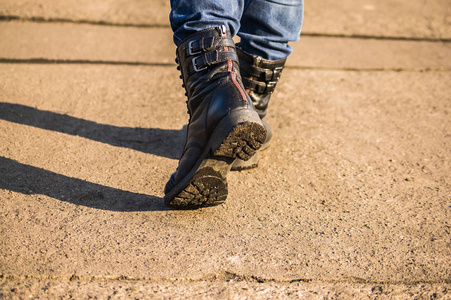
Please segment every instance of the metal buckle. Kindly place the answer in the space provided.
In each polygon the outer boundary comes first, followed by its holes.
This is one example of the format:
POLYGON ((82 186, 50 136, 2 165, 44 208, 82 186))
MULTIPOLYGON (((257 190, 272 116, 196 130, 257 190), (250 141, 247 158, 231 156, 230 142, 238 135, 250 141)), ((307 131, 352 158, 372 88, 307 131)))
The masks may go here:
POLYGON ((199 56, 195 57, 192 60, 193 67, 195 72, 197 72, 207 69, 207 66, 206 66, 202 68, 198 68, 197 63, 197 61, 195 61, 201 57, 199 56))
POLYGON ((196 41, 197 43, 197 40, 192 40, 194 41, 190 41, 188 45, 189 51, 189 55, 193 55, 200 54, 201 52, 200 48, 197 52, 193 52, 193 45, 196 41))
POLYGON ((277 81, 272 81, 268 82, 265 89, 265 93, 272 93, 274 90, 277 83, 277 81))
POLYGON ((273 69, 273 76, 271 77, 274 77, 270 80, 278 80, 280 78, 282 70, 283 70, 283 67, 277 67, 273 69))

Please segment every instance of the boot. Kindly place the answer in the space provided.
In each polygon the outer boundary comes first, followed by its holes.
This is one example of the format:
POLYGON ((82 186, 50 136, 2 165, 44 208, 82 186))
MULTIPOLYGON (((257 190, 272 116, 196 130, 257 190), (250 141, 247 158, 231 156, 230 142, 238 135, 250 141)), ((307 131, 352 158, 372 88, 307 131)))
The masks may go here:
MULTIPOLYGON (((237 44, 237 53, 239 57, 241 75, 244 86, 252 101, 256 110, 260 117, 262 119, 266 116, 268 106, 271 95, 275 88, 285 64, 286 59, 274 60, 273 61, 264 59, 262 57, 252 55, 244 51, 237 44)), ((231 169, 234 171, 249 169, 254 168, 258 166, 258 151, 252 158, 246 161, 239 159, 235 161, 231 169)), ((261 120, 267 131, 267 136, 265 141, 260 150, 266 149, 270 144, 272 133, 268 124, 263 120, 261 120)))
POLYGON ((221 204, 226 200, 228 192, 227 187, 227 174, 236 159, 247 160, 252 157, 266 139, 266 130, 253 106, 252 102, 244 89, 241 79, 235 45, 225 26, 221 26, 196 33, 182 42, 177 49, 176 58, 186 91, 188 111, 190 117, 188 126, 186 143, 177 169, 172 175, 166 185, 164 192, 164 203, 170 207, 180 209, 190 209, 221 204))

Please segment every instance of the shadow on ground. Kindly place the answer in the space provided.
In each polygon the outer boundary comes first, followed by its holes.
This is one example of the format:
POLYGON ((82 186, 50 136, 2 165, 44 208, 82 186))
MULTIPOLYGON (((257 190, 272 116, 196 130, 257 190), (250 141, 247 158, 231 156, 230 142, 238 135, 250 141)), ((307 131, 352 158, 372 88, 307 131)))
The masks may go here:
POLYGON ((131 192, 97 184, 59 174, 39 168, 20 163, 14 160, 0 156, 0 189, 8 190, 24 194, 42 194, 59 200, 68 202, 76 205, 80 205, 98 209, 116 211, 164 211, 168 210, 163 203, 163 199, 159 197, 131 192))
POLYGON ((82 137, 115 146, 128 148, 146 153, 168 158, 173 159, 179 159, 181 149, 173 145, 183 145, 185 137, 186 126, 179 130, 172 130, 153 128, 142 128, 120 127, 98 123, 82 119, 47 111, 41 110, 27 106, 10 103, 0 102, 0 119, 12 122, 44 129, 82 137))

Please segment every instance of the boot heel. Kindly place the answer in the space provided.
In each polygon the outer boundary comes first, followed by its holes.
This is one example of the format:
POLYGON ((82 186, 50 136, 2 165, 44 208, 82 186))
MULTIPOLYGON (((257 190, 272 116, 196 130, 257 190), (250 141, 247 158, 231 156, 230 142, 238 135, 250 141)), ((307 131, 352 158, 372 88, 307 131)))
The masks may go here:
POLYGON ((262 124, 258 114, 247 109, 241 109, 232 112, 219 123, 213 135, 216 138, 212 142, 213 155, 222 157, 237 158, 247 161, 253 156, 258 149, 260 149, 266 138, 267 133, 265 128, 262 124))

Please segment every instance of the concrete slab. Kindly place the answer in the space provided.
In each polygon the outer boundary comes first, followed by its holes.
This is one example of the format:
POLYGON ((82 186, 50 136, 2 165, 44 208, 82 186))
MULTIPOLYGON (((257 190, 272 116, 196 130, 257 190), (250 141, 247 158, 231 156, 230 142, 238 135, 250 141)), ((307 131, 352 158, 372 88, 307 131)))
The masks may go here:
MULTIPOLYGON (((370 0, 360 3, 350 0, 346 0, 338 2, 333 0, 325 0, 321 1, 306 1, 305 6, 304 33, 310 34, 358 35, 394 37, 446 39, 451 39, 450 21, 451 15, 451 6, 447 0, 415 1, 386 0, 380 1, 370 0)), ((75 2, 66 1, 26 0, 3 0, 0 6, 0 16, 13 16, 24 19, 49 20, 119 24, 128 24, 142 26, 169 26, 168 14, 170 10, 169 1, 161 0, 154 0, 150 1, 138 0, 129 1, 121 0, 95 1, 83 0, 75 2)))
MULTIPOLYGON (((8 22, 2 24, 0 31, 0 38, 3 42, 0 46, 0 59, 16 59, 24 61, 41 58, 46 60, 67 61, 80 61, 86 63, 148 64, 170 64, 174 65, 175 47, 172 42, 172 34, 170 28, 144 28, 101 26, 82 24, 64 24, 46 23, 38 24, 30 22, 8 22)), ((288 66, 300 68, 387 70, 451 70, 451 43, 419 41, 403 41, 368 39, 312 37, 301 37, 300 42, 293 43, 294 51, 288 62, 288 66)))
POLYGON ((451 6, 448 0, 421 1, 417 0, 411 1, 389 0, 378 1, 374 0, 367 0, 362 2, 358 2, 351 0, 336 1, 332 0, 324 0, 322 1, 306 1, 305 6, 305 21, 303 29, 305 33, 323 33, 341 35, 362 35, 388 37, 451 39, 451 34, 450 24, 451 20, 451 6))
POLYGON ((145 28, 98 26, 82 24, 68 24, 44 23, 38 24, 31 22, 4 22, 0 28, 0 38, 5 42, 0 44, 0 57, 21 59, 40 58, 62 60, 80 60, 94 62, 98 61, 131 63, 136 62, 158 64, 174 64, 176 46, 172 43, 172 34, 170 28, 145 28))
POLYGON ((164 0, 82 0, 75 2, 49 0, 51 1, 40 0, 36 1, 30 0, 20 0, 16 1, 10 0, 3 0, 0 5, 0 15, 5 16, 16 16, 22 18, 36 18, 39 20, 57 20, 81 22, 85 21, 90 22, 104 22, 109 23, 138 25, 143 24, 153 26, 169 26, 170 1, 164 0))
POLYGON ((183 143, 188 118, 179 74, 174 65, 170 30, 162 17, 168 10, 168 1, 155 1, 149 10, 147 1, 86 1, 78 2, 5 0, 0 5, 1 19, 27 18, 33 22, 2 22, 0 28, 0 279, 0 298, 11 299, 65 297, 157 298, 224 299, 236 298, 271 299, 364 298, 373 299, 410 298, 449 298, 451 267, 450 232, 451 156, 450 81, 449 42, 330 38, 323 35, 383 35, 438 40, 449 35, 449 7, 442 1, 402 3, 394 0, 358 5, 347 0, 339 4, 329 1, 316 3, 318 24, 312 27, 306 20, 305 29, 315 36, 302 36, 273 96, 267 120, 275 133, 272 146, 261 154, 260 167, 255 170, 229 174, 230 197, 223 206, 193 211, 171 211, 162 204, 163 186, 176 167, 183 143), (110 23, 116 26, 90 25, 110 23))
POLYGON ((217 273, 228 272, 249 278, 282 281, 303 281, 378 282, 390 284, 449 283, 451 269, 449 239, 450 151, 450 72, 356 72, 285 70, 278 92, 274 96, 267 121, 273 126, 274 144, 262 154, 260 167, 253 171, 232 173, 229 179, 230 195, 225 205, 196 211, 173 211, 165 209, 161 199, 165 181, 176 166, 178 154, 183 144, 183 126, 187 120, 184 101, 175 68, 169 67, 144 67, 122 66, 4 64, 1 69, 0 146, 0 192, 2 217, 0 221, 0 273, 6 276, 41 278, 77 278, 129 276, 133 278, 200 280, 217 273))

